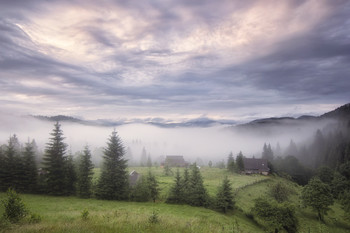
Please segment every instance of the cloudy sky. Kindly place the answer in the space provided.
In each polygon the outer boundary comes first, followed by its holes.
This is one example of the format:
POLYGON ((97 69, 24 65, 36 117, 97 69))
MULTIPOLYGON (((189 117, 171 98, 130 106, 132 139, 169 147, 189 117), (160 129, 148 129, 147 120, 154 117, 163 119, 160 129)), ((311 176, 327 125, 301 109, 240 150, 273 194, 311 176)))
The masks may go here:
POLYGON ((218 1, 206 0, 150 0, 138 1, 98 0, 42 1, 0 0, 0 113, 47 115, 63 114, 88 119, 158 118, 171 119, 195 118, 203 116, 241 121, 264 117, 324 113, 350 101, 350 0, 292 0, 288 1, 268 0, 222 0, 218 1))

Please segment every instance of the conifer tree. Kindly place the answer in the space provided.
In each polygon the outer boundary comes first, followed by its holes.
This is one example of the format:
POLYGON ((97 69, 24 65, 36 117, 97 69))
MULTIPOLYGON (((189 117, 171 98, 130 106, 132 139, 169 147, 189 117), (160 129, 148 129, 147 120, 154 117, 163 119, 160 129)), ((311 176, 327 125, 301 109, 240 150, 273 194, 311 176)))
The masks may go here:
POLYGON ((236 162, 237 172, 240 173, 244 171, 244 163, 243 159, 244 157, 241 151, 240 151, 236 158, 236 162))
POLYGON ((3 184, 5 191, 9 188, 13 188, 17 191, 23 191, 23 184, 24 172, 22 164, 22 159, 20 156, 20 145, 16 135, 14 135, 9 138, 8 145, 6 146, 4 160, 4 172, 3 170, 4 176, 3 184))
POLYGON ((194 206, 206 206, 208 203, 208 196, 207 191, 204 186, 202 177, 200 173, 200 171, 196 164, 197 163, 194 163, 191 168, 191 173, 189 178, 188 191, 186 197, 186 202, 191 205, 194 206))
POLYGON ((175 181, 173 185, 170 189, 170 191, 166 201, 168 203, 179 204, 184 202, 184 184, 180 174, 179 169, 177 169, 175 176, 175 181))
POLYGON ((65 181, 65 195, 72 195, 76 193, 76 183, 77 177, 75 168, 74 163, 73 157, 74 156, 70 155, 65 158, 64 170, 65 169, 64 175, 65 181))
POLYGON ((130 195, 130 199, 133 201, 141 202, 145 202, 149 201, 150 197, 150 191, 148 186, 147 179, 145 176, 141 176, 141 178, 139 179, 134 187, 132 187, 130 195))
POLYGON ((164 168, 164 175, 167 176, 171 176, 173 173, 168 163, 165 163, 164 168))
POLYGON ((189 169, 186 167, 184 170, 182 185, 184 199, 182 200, 185 200, 185 197, 188 197, 190 188, 190 176, 189 169))
POLYGON ((6 171, 5 173, 6 166, 5 161, 5 157, 2 147, 0 147, 0 191, 5 191, 6 189, 5 183, 6 177, 6 171))
POLYGON ((25 145, 25 147, 23 153, 23 169, 24 173, 23 182, 23 187, 24 191, 32 193, 36 191, 38 179, 38 174, 37 167, 35 159, 34 145, 33 142, 35 141, 30 142, 28 141, 25 145))
POLYGON ((227 163, 227 167, 228 171, 230 171, 232 174, 235 170, 235 164, 233 154, 231 151, 228 157, 227 163))
POLYGON ((141 167, 142 167, 146 166, 147 162, 147 153, 145 148, 144 146, 142 151, 140 163, 141 167))
POLYGON ((150 154, 148 156, 147 163, 147 167, 150 167, 148 168, 152 167, 152 162, 150 154))
POLYGON ((150 197, 153 201, 154 203, 157 198, 158 198, 159 194, 159 185, 157 180, 155 176, 149 170, 148 174, 147 179, 148 188, 150 193, 150 197))
POLYGON ((92 185, 93 167, 94 167, 91 160, 91 154, 90 150, 88 146, 87 147, 86 145, 81 158, 78 166, 78 170, 77 179, 78 177, 77 184, 77 195, 83 198, 88 198, 91 196, 92 192, 92 185))
POLYGON ((226 176, 218 190, 218 192, 216 196, 216 207, 226 214, 227 210, 233 210, 234 208, 234 204, 232 188, 231 184, 227 177, 228 176, 226 176))
POLYGON ((124 158, 124 148, 121 140, 118 136, 116 131, 113 131, 111 135, 107 144, 107 148, 105 149, 103 157, 104 161, 100 177, 97 186, 96 195, 99 199, 116 200, 123 200, 127 199, 128 195, 128 185, 129 187, 128 179, 128 175, 126 170, 127 166, 127 162, 124 158))
POLYGON ((64 195, 66 190, 65 183, 65 160, 66 156, 65 155, 67 146, 64 142, 63 132, 61 129, 61 125, 57 121, 51 134, 52 137, 48 140, 51 140, 47 144, 43 160, 44 169, 46 173, 46 189, 48 194, 57 195, 64 195))
POLYGON ((265 142, 263 147, 262 158, 265 159, 266 159, 271 162, 271 160, 272 162, 274 157, 272 149, 270 144, 267 145, 265 142))

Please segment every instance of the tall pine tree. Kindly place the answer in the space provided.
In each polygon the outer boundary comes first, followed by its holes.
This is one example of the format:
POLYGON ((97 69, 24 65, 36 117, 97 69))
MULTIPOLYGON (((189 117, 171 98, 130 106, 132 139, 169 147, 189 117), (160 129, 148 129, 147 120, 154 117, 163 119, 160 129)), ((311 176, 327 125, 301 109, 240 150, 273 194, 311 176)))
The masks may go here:
POLYGON ((6 189, 5 183, 4 183, 6 178, 6 174, 5 169, 6 169, 5 158, 4 152, 2 146, 0 146, 0 191, 5 191, 6 189))
POLYGON ((127 199, 128 195, 128 185, 129 187, 128 179, 128 175, 126 170, 127 166, 127 162, 124 158, 124 148, 121 139, 117 136, 117 132, 113 131, 111 135, 107 144, 107 148, 105 149, 103 157, 104 161, 100 177, 98 183, 96 193, 97 198, 101 199, 114 200, 122 200, 127 199))
POLYGON ((180 175, 179 169, 177 169, 175 176, 175 182, 171 188, 170 187, 170 191, 166 201, 168 203, 179 204, 184 202, 184 197, 185 199, 184 192, 184 185, 183 180, 180 175))
POLYGON ((65 176, 65 195, 72 195, 76 193, 76 183, 77 177, 75 168, 74 163, 73 157, 71 154, 65 158, 65 162, 64 166, 65 170, 64 174, 65 176))
POLYGON ((233 156, 233 154, 231 151, 228 157, 227 164, 227 166, 228 172, 229 170, 232 174, 235 170, 235 164, 233 156))
POLYGON ((208 203, 208 196, 207 191, 204 186, 202 177, 199 169, 195 162, 192 166, 189 180, 189 184, 188 195, 186 198, 186 202, 191 205, 194 206, 206 206, 208 203))
POLYGON ((18 139, 15 134, 9 138, 8 144, 4 152, 5 153, 4 160, 4 169, 3 173, 4 173, 3 185, 5 190, 9 188, 13 188, 17 191, 23 191, 23 184, 24 172, 22 164, 22 159, 20 155, 20 145, 18 139))
POLYGON ((51 140, 47 144, 43 160, 44 169, 46 174, 46 193, 54 195, 64 195, 66 190, 65 177, 65 160, 66 156, 65 155, 67 146, 64 142, 63 132, 61 129, 61 125, 57 121, 51 134, 52 137, 48 140, 51 140))
POLYGON ((91 160, 91 153, 88 146, 86 146, 84 150, 78 166, 78 173, 77 178, 78 176, 77 192, 78 196, 85 198, 89 198, 91 196, 92 192, 92 185, 93 167, 94 167, 91 160))
POLYGON ((241 151, 240 151, 236 158, 236 162, 237 172, 239 173, 243 172, 245 168, 244 167, 244 163, 243 159, 244 157, 241 151))
POLYGON ((216 207, 226 214, 227 210, 233 210, 234 208, 234 204, 232 187, 230 181, 229 181, 227 176, 226 176, 218 190, 218 192, 216 196, 216 207))
POLYGON ((35 160, 34 141, 30 142, 28 141, 25 145, 25 147, 23 153, 23 169, 24 173, 23 182, 23 188, 25 192, 27 192, 32 193, 36 191, 38 179, 38 174, 36 162, 35 160))
POLYGON ((151 172, 150 170, 149 170, 147 178, 147 181, 150 194, 150 198, 155 202, 159 195, 159 186, 158 182, 156 178, 151 172))

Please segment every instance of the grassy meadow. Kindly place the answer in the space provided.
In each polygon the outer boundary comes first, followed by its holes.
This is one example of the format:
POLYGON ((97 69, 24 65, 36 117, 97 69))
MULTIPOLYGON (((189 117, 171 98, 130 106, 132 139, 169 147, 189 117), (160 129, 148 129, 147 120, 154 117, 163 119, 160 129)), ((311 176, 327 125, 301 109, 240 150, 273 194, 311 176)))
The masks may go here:
MULTIPOLYGON (((80 199, 76 197, 60 197, 22 194, 21 196, 30 211, 41 216, 41 222, 31 224, 30 217, 19 223, 10 225, 5 222, 0 223, 0 232, 265 232, 251 217, 250 210, 254 203, 253 200, 258 197, 270 198, 268 194, 269 187, 275 182, 282 181, 292 188, 290 200, 297 208, 297 215, 300 225, 299 232, 350 232, 350 224, 343 220, 343 213, 338 204, 334 205, 326 218, 326 224, 318 223, 316 214, 310 210, 301 208, 298 196, 302 188, 294 183, 272 176, 248 176, 228 173, 225 169, 203 167, 201 171, 205 185, 210 195, 214 197, 223 177, 228 176, 235 191, 236 210, 226 215, 209 209, 184 205, 175 205, 165 204, 164 200, 174 177, 164 176, 162 168, 151 168, 152 172, 156 175, 160 184, 161 192, 159 200, 155 203, 147 202, 147 203, 107 201, 92 199, 80 199)), ((148 173, 148 168, 138 168, 128 168, 143 174, 148 173)), ((5 193, 0 193, 0 200, 5 198, 5 193)), ((96 169, 95 181, 100 171, 96 169)), ((0 216, 3 212, 3 206, 0 206, 0 216)))

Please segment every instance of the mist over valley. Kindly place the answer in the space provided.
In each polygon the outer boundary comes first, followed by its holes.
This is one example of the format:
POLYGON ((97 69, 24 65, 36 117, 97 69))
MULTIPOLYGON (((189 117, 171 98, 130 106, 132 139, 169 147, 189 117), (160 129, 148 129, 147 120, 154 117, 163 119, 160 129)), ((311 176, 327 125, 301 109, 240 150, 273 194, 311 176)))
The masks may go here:
POLYGON ((294 118, 290 117, 258 119, 247 123, 234 125, 229 121, 222 122, 209 119, 198 119, 175 124, 171 123, 138 122, 104 121, 86 121, 71 117, 61 116, 52 117, 20 116, 12 116, 2 114, 1 119, 0 143, 6 144, 10 136, 16 134, 20 142, 24 143, 30 140, 35 140, 41 155, 43 154, 55 121, 60 121, 69 153, 76 157, 82 151, 85 145, 89 146, 92 151, 92 159, 96 166, 100 165, 103 153, 103 149, 111 132, 115 129, 122 140, 125 148, 126 156, 130 164, 139 165, 141 160, 141 156, 144 151, 152 158, 153 162, 160 164, 166 155, 183 155, 186 160, 191 163, 196 162, 202 165, 207 165, 209 160, 215 163, 226 161, 227 157, 230 152, 236 155, 241 151, 245 157, 261 157, 264 143, 270 144, 274 151, 278 148, 279 152, 274 156, 284 156, 291 141, 295 142, 298 146, 310 145, 317 130, 337 127, 337 120, 336 116, 322 117, 304 117, 294 118))

